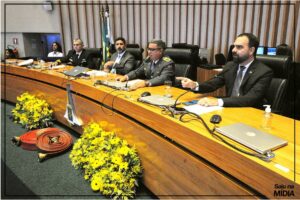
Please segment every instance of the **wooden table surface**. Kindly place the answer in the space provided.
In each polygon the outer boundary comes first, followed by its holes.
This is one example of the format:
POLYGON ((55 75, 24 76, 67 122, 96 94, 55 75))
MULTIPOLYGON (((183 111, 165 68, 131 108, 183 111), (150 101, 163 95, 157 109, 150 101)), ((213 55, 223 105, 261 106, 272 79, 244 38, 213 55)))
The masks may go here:
MULTIPOLYGON (((19 67, 14 64, 1 64, 1 70, 2 99, 15 102, 17 96, 26 91, 42 96, 54 107, 56 120, 68 125, 63 116, 65 109, 67 95, 65 91, 66 83, 70 83, 75 100, 76 112, 83 122, 106 120, 121 128, 120 136, 132 142, 131 145, 135 145, 141 155, 142 162, 145 168, 145 175, 144 182, 147 187, 160 197, 167 195, 189 195, 193 197, 217 195, 227 195, 245 198, 251 197, 288 198, 289 196, 278 196, 278 186, 285 187, 294 187, 288 191, 294 191, 292 198, 299 198, 300 168, 299 159, 300 155, 299 140, 299 128, 300 122, 289 118, 274 114, 272 120, 272 128, 269 133, 280 137, 288 141, 288 145, 275 151, 276 157, 270 162, 266 162, 259 159, 239 152, 227 146, 210 135, 201 122, 195 120, 185 123, 178 120, 179 116, 173 117, 163 114, 160 108, 136 101, 142 92, 148 91, 152 94, 163 94, 164 86, 142 88, 135 91, 116 91, 103 85, 93 86, 95 80, 85 79, 68 80, 59 70, 36 70, 19 67), (208 186, 201 185, 196 174, 201 174, 198 178, 203 178, 202 182, 208 186), (175 172, 170 177, 166 175, 172 168, 175 172), (169 151, 174 152, 174 157, 168 155, 169 151), (155 181, 153 176, 158 176, 159 183, 155 181), (157 161, 158 165, 154 165, 160 156, 163 160, 157 161), (221 186, 213 188, 215 184, 219 184, 221 186), (190 175, 185 174, 187 169, 190 175), (187 181, 189 184, 184 188, 187 181), (155 167, 160 169, 151 169, 155 167), (195 180, 191 181, 194 176, 195 180)), ((220 114, 223 119, 220 126, 241 122, 262 130, 261 125, 263 111, 248 107, 246 108, 228 108, 201 115, 210 128, 214 127, 208 121, 213 114, 220 114)), ((180 102, 197 99, 202 95, 190 92, 180 98, 180 102)), ((182 89, 172 88, 173 97, 177 97, 184 92, 182 89)), ((228 139, 227 140, 244 150, 250 150, 228 139)), ((82 131, 80 127, 71 127, 80 133, 82 131)))

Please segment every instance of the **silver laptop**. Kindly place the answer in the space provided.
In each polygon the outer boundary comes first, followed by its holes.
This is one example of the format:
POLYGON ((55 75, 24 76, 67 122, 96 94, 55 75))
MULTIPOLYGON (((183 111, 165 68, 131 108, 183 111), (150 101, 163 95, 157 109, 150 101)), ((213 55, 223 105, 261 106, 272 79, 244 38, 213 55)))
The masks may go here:
POLYGON ((255 128, 242 123, 237 123, 230 125, 217 128, 216 127, 216 131, 231 139, 232 139, 253 150, 262 154, 264 154, 270 151, 281 147, 287 145, 288 142, 278 137, 265 132, 259 130, 255 128))
POLYGON ((65 75, 69 76, 76 77, 83 73, 84 72, 88 71, 88 68, 84 67, 77 66, 75 67, 70 70, 63 72, 65 75))
MULTIPOLYGON (((150 95, 152 96, 141 97, 140 96, 139 101, 151 104, 151 105, 162 106, 171 106, 175 104, 175 100, 171 98, 166 97, 159 95, 150 95)), ((180 101, 176 102, 179 103, 179 102, 180 101)))

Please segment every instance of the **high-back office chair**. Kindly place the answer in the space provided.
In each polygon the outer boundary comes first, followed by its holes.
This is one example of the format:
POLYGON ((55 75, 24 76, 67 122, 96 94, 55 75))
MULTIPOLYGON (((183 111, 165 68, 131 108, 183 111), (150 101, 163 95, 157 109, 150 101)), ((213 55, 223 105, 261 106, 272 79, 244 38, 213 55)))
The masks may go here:
POLYGON ((272 69, 274 74, 266 95, 265 96, 265 104, 270 104, 273 112, 280 114, 285 114, 287 108, 284 106, 287 99, 287 91, 288 83, 290 75, 291 63, 291 58, 288 56, 278 56, 262 55, 258 55, 257 54, 256 59, 262 62, 266 65, 272 69))
POLYGON ((134 56, 134 57, 136 61, 135 68, 138 68, 142 62, 143 60, 143 55, 144 49, 142 48, 130 48, 132 47, 128 48, 127 46, 126 51, 130 53, 134 56))
MULTIPOLYGON (((174 62, 175 64, 175 76, 178 77, 184 77, 191 78, 192 80, 192 75, 190 70, 193 64, 194 64, 192 60, 193 60, 193 56, 192 51, 191 49, 185 49, 171 48, 167 48, 165 51, 165 55, 169 56, 174 62)), ((175 81, 175 85, 176 87, 180 87, 181 86, 180 81, 175 81)))
POLYGON ((216 65, 220 65, 221 66, 226 64, 226 59, 223 53, 217 53, 219 54, 215 54, 215 61, 216 65))
POLYGON ((185 43, 173 43, 172 46, 173 48, 182 49, 190 49, 191 51, 191 61, 189 62, 191 65, 189 70, 189 74, 190 73, 188 77, 193 80, 197 80, 197 66, 200 66, 201 62, 201 60, 199 56, 199 47, 198 45, 194 45, 185 43))
POLYGON ((88 56, 91 56, 93 60, 94 64, 96 67, 96 69, 99 69, 100 64, 101 66, 102 56, 102 48, 85 48, 88 56))

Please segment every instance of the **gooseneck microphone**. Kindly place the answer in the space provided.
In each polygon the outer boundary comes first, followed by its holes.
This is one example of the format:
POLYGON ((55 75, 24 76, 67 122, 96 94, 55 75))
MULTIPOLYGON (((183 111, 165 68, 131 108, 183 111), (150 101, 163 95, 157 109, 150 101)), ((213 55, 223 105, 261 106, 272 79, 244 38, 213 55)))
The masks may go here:
POLYGON ((176 99, 174 103, 174 105, 170 106, 168 110, 171 112, 172 112, 172 114, 173 116, 177 114, 183 114, 188 112, 183 108, 177 107, 177 103, 180 98, 186 94, 192 91, 190 89, 186 91, 179 95, 176 99))

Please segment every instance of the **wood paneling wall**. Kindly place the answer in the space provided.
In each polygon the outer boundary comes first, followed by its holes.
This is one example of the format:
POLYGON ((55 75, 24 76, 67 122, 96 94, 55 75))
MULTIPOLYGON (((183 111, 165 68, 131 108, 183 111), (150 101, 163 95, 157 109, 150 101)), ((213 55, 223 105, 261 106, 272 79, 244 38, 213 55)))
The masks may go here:
POLYGON ((101 1, 97 0, 91 1, 75 1, 60 1, 56 2, 59 10, 61 21, 61 29, 63 37, 63 45, 65 51, 72 48, 72 39, 80 37, 88 47, 101 47, 101 29, 100 10, 108 5, 111 18, 111 27, 114 38, 121 36, 127 39, 128 43, 138 43, 144 48, 148 41, 154 38, 161 38, 170 46, 174 43, 186 43, 199 45, 202 48, 206 48, 210 49, 210 58, 213 58, 215 53, 223 53, 227 55, 229 47, 234 41, 235 37, 242 32, 251 32, 258 36, 260 40, 260 45, 273 47, 282 43, 286 43, 293 48, 295 60, 300 61, 300 28, 299 1, 187 1, 137 1, 133 0, 129 1, 101 1))

